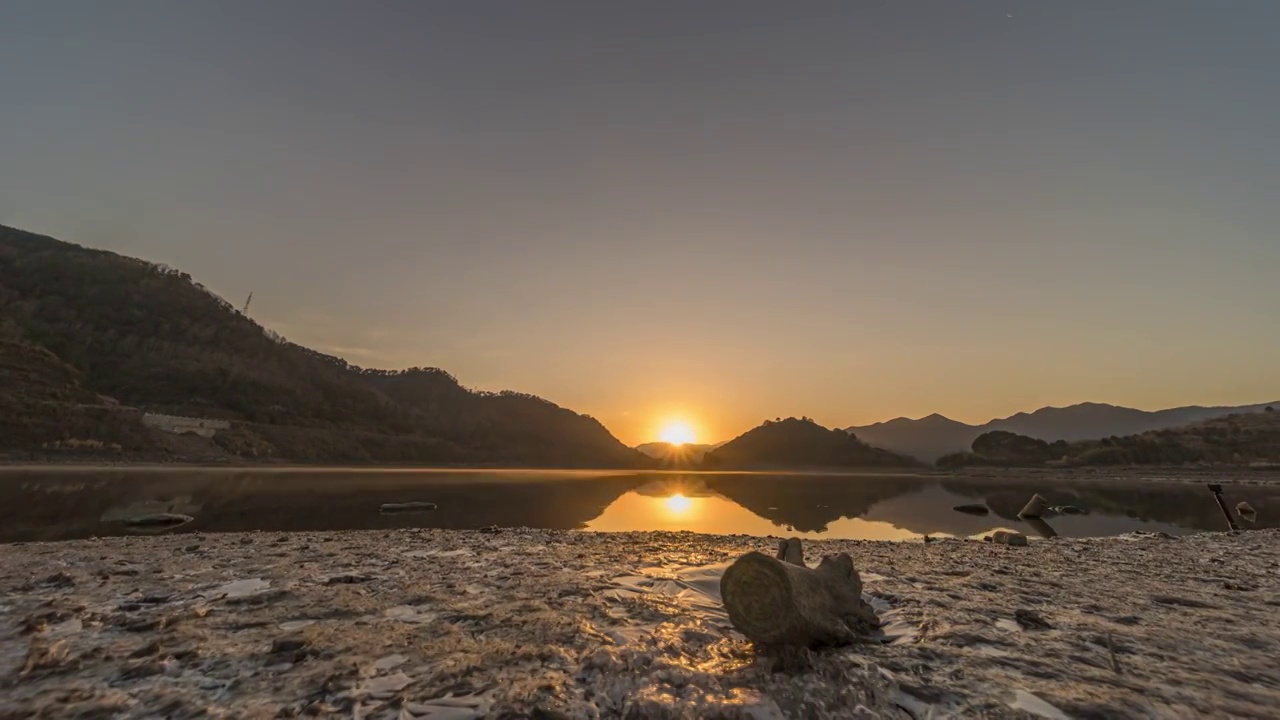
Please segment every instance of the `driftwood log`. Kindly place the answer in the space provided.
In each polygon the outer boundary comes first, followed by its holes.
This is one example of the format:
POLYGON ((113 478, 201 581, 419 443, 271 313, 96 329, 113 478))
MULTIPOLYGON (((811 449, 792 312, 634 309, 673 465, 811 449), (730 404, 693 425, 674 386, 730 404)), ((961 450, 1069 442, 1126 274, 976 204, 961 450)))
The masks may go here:
POLYGON ((795 646, 814 647, 864 642, 881 623, 872 608, 863 601, 861 580, 848 553, 825 557, 816 569, 803 565, 803 551, 798 537, 780 542, 777 558, 758 552, 750 552, 736 560, 724 573, 720 581, 721 596, 732 624, 750 640, 762 646, 795 646))

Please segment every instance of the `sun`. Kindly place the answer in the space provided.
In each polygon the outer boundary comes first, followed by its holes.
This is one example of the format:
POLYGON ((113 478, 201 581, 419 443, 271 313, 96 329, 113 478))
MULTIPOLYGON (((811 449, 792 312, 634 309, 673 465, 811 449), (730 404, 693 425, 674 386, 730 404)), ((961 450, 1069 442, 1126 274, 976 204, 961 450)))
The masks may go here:
POLYGON ((683 421, 672 421, 663 425, 659 433, 659 440, 675 445, 683 445, 695 441, 695 435, 691 426, 687 423, 683 421))

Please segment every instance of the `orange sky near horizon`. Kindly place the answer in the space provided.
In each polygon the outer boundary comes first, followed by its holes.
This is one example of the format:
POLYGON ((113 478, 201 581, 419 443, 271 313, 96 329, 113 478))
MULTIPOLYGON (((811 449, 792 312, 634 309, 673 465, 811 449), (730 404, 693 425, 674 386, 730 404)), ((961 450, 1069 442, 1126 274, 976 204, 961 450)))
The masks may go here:
POLYGON ((470 388, 527 392, 596 418, 628 446, 656 439, 669 418, 686 418, 700 443, 726 441, 772 417, 807 416, 830 428, 939 413, 969 423, 1088 400, 1144 409, 1280 401, 1280 145, 1275 2, 1232 3, 1228 12, 1205 0, 1029 2, 926 0, 912 3, 650 2, 632 3, 273 2, 0 3, 0 68, 0 98, 0 223, 173 266, 239 307, 253 292, 252 317, 290 340, 368 368, 443 367, 470 388))

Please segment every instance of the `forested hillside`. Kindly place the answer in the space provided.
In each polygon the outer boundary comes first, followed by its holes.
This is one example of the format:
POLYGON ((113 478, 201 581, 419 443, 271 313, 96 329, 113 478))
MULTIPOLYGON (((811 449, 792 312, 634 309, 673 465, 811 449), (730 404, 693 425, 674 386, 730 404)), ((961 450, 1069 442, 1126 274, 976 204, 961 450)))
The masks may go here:
MULTIPOLYGON (((0 316, 3 320, 4 397, 15 409, 15 422, 44 429, 0 439, 6 449, 31 450, 52 431, 59 441, 106 440, 109 434, 56 420, 70 410, 118 402, 123 416, 130 409, 231 420, 235 430, 217 439, 232 454, 312 462, 336 461, 459 462, 630 466, 645 463, 644 457, 622 445, 593 420, 530 396, 472 393, 442 371, 368 371, 289 342, 261 326, 179 270, 0 226, 0 316), (429 376, 439 381, 439 402, 423 402, 416 381, 429 376), (33 404, 39 397, 56 403, 33 404)), ((145 433, 134 445, 146 446, 145 433)))
POLYGON ((1054 443, 1001 431, 987 433, 974 440, 971 452, 948 455, 938 460, 939 467, 988 466, 1027 467, 1050 466, 1066 467, 1083 466, 1215 464, 1232 465, 1280 464, 1280 413, 1272 407, 1261 412, 1231 415, 1181 427, 1072 443, 1058 441, 1054 443))

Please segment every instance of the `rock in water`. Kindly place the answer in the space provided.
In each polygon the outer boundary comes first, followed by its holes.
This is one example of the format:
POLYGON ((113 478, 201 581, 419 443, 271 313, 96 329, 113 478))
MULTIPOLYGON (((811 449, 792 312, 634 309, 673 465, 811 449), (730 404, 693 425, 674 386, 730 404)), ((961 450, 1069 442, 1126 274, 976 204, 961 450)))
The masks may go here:
POLYGON ((773 558, 759 552, 751 552, 738 559, 724 573, 720 582, 721 595, 732 624, 749 639, 763 646, 794 646, 813 647, 854 643, 867 636, 880 625, 879 619, 861 597, 861 580, 848 554, 827 557, 814 569, 773 558))
POLYGON ((964 504, 953 507, 953 510, 963 513, 978 516, 986 516, 990 513, 989 508, 982 504, 964 504))
POLYGON ((803 552, 801 540, 794 537, 779 541, 779 548, 776 557, 778 560, 795 565, 804 566, 803 552))
POLYGON ((385 503, 379 506, 379 511, 383 514, 408 513, 426 512, 435 510, 438 506, 434 503, 429 502, 411 501, 413 502, 385 503))
POLYGON ((125 527, 144 530, 163 530, 193 522, 195 517, 176 513, 153 513, 123 519, 122 523, 125 527))

